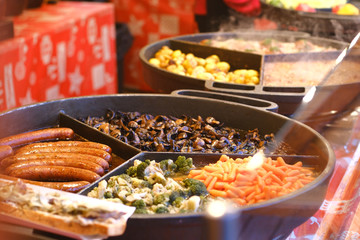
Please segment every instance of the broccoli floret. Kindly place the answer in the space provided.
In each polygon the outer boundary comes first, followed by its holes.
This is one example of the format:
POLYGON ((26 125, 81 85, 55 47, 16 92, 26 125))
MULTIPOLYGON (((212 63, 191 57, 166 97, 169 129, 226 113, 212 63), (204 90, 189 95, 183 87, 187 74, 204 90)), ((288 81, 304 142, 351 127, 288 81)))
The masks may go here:
POLYGON ((172 173, 176 171, 177 167, 177 165, 170 159, 166 160, 162 160, 160 163, 160 167, 164 173, 164 174, 166 177, 171 175, 172 173))
POLYGON ((161 207, 156 208, 155 212, 159 214, 165 213, 169 213, 169 212, 168 208, 164 206, 159 206, 161 207))
POLYGON ((187 175, 192 168, 194 168, 193 162, 192 158, 187 158, 184 156, 179 156, 175 162, 175 163, 177 167, 176 172, 182 173, 187 175))
POLYGON ((189 193, 188 191, 180 190, 175 190, 177 191, 172 191, 169 197, 169 201, 171 205, 176 199, 176 198, 181 197, 185 199, 188 197, 189 197, 189 193))
POLYGON ((153 186, 152 185, 149 181, 145 180, 144 180, 140 183, 139 187, 142 188, 148 188, 152 189, 153 186))
POLYGON ((123 173, 125 174, 120 174, 119 177, 123 179, 129 183, 131 183, 131 177, 127 174, 123 173))
POLYGON ((148 214, 148 211, 145 209, 136 209, 134 213, 139 214, 148 214))
POLYGON ((172 205, 178 208, 180 207, 182 203, 185 199, 182 197, 178 197, 173 201, 172 205))
POLYGON ((190 178, 186 178, 188 179, 184 179, 183 182, 185 185, 185 187, 189 189, 191 193, 191 196, 194 195, 200 196, 209 194, 204 183, 199 180, 190 178))
POLYGON ((136 177, 140 179, 144 179, 145 174, 145 170, 150 164, 150 160, 145 160, 145 161, 141 163, 138 166, 137 164, 136 173, 136 177))
POLYGON ((126 174, 127 174, 132 177, 136 177, 137 171, 137 167, 136 166, 132 166, 130 167, 126 170, 126 174))
POLYGON ((137 208, 135 209, 145 209, 146 207, 146 206, 145 202, 141 199, 140 200, 136 200, 130 204, 135 207, 137 208))
POLYGON ((166 198, 164 194, 158 194, 160 195, 155 195, 153 199, 153 204, 156 205, 164 203, 166 200, 166 198))

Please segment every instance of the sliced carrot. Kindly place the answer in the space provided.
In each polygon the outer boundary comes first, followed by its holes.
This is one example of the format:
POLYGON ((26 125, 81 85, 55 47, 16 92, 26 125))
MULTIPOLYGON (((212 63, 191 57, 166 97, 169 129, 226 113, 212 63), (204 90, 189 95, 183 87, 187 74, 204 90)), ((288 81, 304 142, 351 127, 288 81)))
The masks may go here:
POLYGON ((298 162, 292 165, 286 163, 283 158, 279 157, 274 161, 269 157, 264 159, 263 165, 254 170, 247 169, 247 164, 253 158, 249 157, 243 159, 239 158, 235 160, 223 154, 216 163, 208 165, 201 169, 192 170, 188 176, 192 178, 197 179, 203 182, 212 196, 219 197, 228 198, 232 199, 240 205, 251 204, 268 200, 283 195, 300 188, 314 180, 314 169, 302 167, 302 162, 298 162))
POLYGON ((206 187, 208 186, 211 181, 214 177, 211 175, 210 175, 205 179, 204 183, 206 187))
POLYGON ((212 166, 205 166, 204 169, 205 171, 210 172, 214 172, 219 171, 219 168, 212 166))
POLYGON ((280 169, 268 164, 264 163, 262 166, 265 170, 270 171, 271 171, 277 176, 281 179, 285 177, 285 172, 281 170, 280 169))
POLYGON ((218 178, 217 177, 213 177, 209 184, 208 183, 207 189, 208 191, 212 189, 213 189, 214 186, 217 181, 218 178))
POLYGON ((192 177, 189 178, 193 178, 199 180, 204 180, 208 177, 204 174, 200 174, 192 177))
POLYGON ((276 160, 279 166, 286 166, 287 165, 283 158, 282 157, 278 157, 277 160, 276 160))
POLYGON ((220 159, 218 160, 222 162, 227 162, 229 159, 230 158, 226 155, 221 155, 220 159))
POLYGON ((219 197, 226 198, 227 194, 225 191, 218 190, 214 189, 211 189, 209 192, 210 194, 216 197, 219 197))
POLYGON ((246 205, 247 204, 245 200, 241 198, 235 198, 233 199, 237 204, 242 205, 246 205))
POLYGON ((189 175, 193 176, 201 174, 203 171, 204 170, 198 169, 200 170, 196 169, 194 169, 190 171, 189 174, 189 175))

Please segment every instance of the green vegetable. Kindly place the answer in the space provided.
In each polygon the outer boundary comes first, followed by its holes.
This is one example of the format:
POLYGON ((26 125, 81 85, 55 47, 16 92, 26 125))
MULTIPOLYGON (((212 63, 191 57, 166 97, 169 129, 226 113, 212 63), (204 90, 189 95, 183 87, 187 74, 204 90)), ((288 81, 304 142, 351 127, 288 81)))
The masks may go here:
POLYGON ((161 207, 156 208, 155 212, 159 214, 164 213, 169 213, 169 212, 168 208, 164 206, 159 206, 161 207))
POLYGON ((172 173, 176 171, 177 167, 177 166, 173 161, 169 159, 170 160, 162 160, 160 163, 160 167, 164 173, 164 177, 165 175, 166 177, 171 175, 172 173))
POLYGON ((145 209, 136 209, 134 213, 139 214, 148 214, 148 211, 145 209))
POLYGON ((149 181, 145 180, 141 181, 141 182, 139 186, 141 188, 148 188, 152 189, 153 186, 152 185, 149 181))
POLYGON ((118 176, 123 179, 129 183, 131 183, 131 177, 127 174, 122 174, 118 176))
POLYGON ((178 208, 180 207, 182 203, 185 199, 182 197, 178 197, 173 201, 172 205, 178 208))
POLYGON ((181 190, 178 190, 174 191, 170 194, 169 199, 170 204, 171 204, 179 197, 181 197, 185 199, 185 198, 189 197, 189 192, 187 191, 181 190))
POLYGON ((126 170, 126 172, 127 174, 132 177, 136 177, 137 169, 137 167, 136 166, 132 166, 130 167, 126 170))
POLYGON ((177 168, 176 172, 181 172, 179 173, 185 174, 187 175, 192 168, 194 168, 193 162, 192 158, 187 158, 184 156, 179 156, 175 162, 177 168))
POLYGON ((145 170, 150 164, 150 160, 146 160, 138 165, 137 166, 136 173, 136 177, 140 179, 144 179, 145 174, 145 170))
POLYGON ((283 2, 282 4, 281 0, 270 0, 269 3, 269 4, 277 7, 282 8, 284 7, 283 2))
POLYGON ((153 204, 155 205, 162 204, 167 200, 164 194, 158 194, 160 195, 155 195, 153 200, 153 204))
POLYGON ((139 200, 135 200, 134 203, 133 201, 131 205, 135 207, 137 208, 135 209, 145 209, 146 207, 146 206, 145 202, 141 199, 139 200))
POLYGON ((271 38, 267 38, 263 40, 262 43, 263 45, 267 46, 271 46, 272 42, 272 39, 271 38))
POLYGON ((140 164, 136 166, 132 166, 130 167, 126 170, 126 174, 130 176, 131 177, 136 177, 140 179, 144 179, 145 174, 145 170, 150 164, 150 160, 145 160, 145 161, 140 163, 140 164))
POLYGON ((104 193, 104 198, 113 198, 114 197, 112 193, 113 192, 108 191, 104 193))
POLYGON ((186 185, 184 186, 190 189, 191 195, 195 195, 200 196, 209 194, 204 183, 199 180, 190 178, 186 178, 188 179, 184 179, 183 182, 186 185))

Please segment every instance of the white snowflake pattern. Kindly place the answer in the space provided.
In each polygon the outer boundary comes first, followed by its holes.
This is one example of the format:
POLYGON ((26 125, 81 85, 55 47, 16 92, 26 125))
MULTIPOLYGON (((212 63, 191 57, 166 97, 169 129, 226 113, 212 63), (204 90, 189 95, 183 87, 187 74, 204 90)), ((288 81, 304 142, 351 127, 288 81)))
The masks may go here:
POLYGON ((83 81, 84 81, 84 77, 81 75, 80 71, 80 67, 78 66, 77 65, 74 72, 69 74, 70 85, 69 90, 69 94, 74 93, 78 95, 82 92, 81 91, 80 87, 83 81))
POLYGON ((25 105, 30 104, 35 102, 37 101, 33 99, 31 94, 31 90, 29 89, 28 88, 26 94, 24 98, 20 98, 19 101, 21 105, 25 105))
POLYGON ((142 28, 144 24, 144 20, 138 20, 134 15, 130 15, 130 20, 128 24, 129 28, 131 33, 135 36, 143 35, 143 30, 142 28))

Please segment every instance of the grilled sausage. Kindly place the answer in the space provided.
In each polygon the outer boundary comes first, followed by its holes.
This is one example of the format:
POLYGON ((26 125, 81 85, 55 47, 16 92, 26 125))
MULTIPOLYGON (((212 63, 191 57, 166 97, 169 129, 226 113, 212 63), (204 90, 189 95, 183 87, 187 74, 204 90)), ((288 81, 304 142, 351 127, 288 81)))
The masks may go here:
POLYGON ((111 148, 108 146, 107 145, 95 142, 77 141, 57 141, 53 142, 45 142, 33 143, 25 146, 21 148, 22 150, 29 149, 33 149, 47 147, 74 147, 91 148, 100 149, 105 151, 109 153, 111 153, 111 148))
POLYGON ((0 174, 0 178, 6 179, 8 180, 15 181, 20 180, 26 183, 50 188, 64 191, 68 192, 72 192, 74 193, 78 192, 88 186, 90 183, 86 181, 81 181, 61 182, 48 182, 34 181, 23 179, 18 178, 0 174))
POLYGON ((13 150, 12 147, 7 145, 2 145, 4 146, 0 146, 0 160, 1 160, 13 154, 13 150))
POLYGON ((8 145, 14 148, 23 145, 35 142, 47 140, 66 139, 72 139, 74 136, 74 132, 72 129, 68 128, 49 128, 47 129, 37 130, 29 132, 22 133, 15 135, 14 135, 0 139, 0 145, 8 145))
POLYGON ((16 150, 16 155, 28 154, 39 153, 76 153, 87 154, 100 157, 109 162, 111 159, 111 154, 103 150, 99 149, 92 149, 81 147, 41 147, 43 148, 25 149, 20 148, 17 152, 16 150))
POLYGON ((13 170, 9 174, 9 176, 21 178, 29 180, 48 181, 84 181, 93 182, 100 178, 100 175, 88 170, 78 168, 63 166, 31 166, 13 170))
POLYGON ((1 167, 4 169, 10 165, 17 162, 21 161, 36 160, 41 160, 63 158, 71 159, 74 161, 82 160, 86 160, 95 163, 99 165, 106 171, 109 167, 109 163, 105 160, 103 158, 87 154, 73 153, 34 153, 32 154, 17 154, 6 158, 1 161, 1 167))
POLYGON ((15 163, 12 164, 5 169, 5 173, 8 174, 12 171, 18 169, 31 166, 64 166, 73 167, 90 170, 100 175, 101 177, 104 173, 104 169, 99 165, 95 163, 85 160, 78 160, 67 158, 57 158, 53 159, 41 159, 33 160, 19 161, 15 163))

